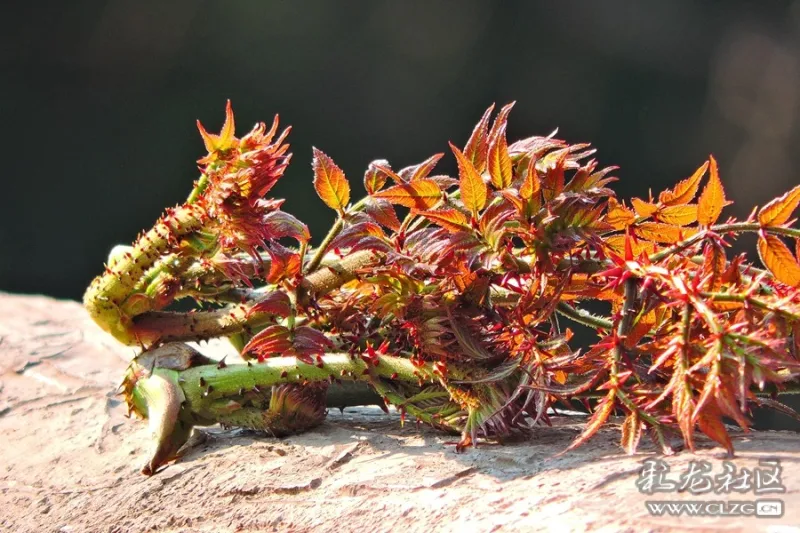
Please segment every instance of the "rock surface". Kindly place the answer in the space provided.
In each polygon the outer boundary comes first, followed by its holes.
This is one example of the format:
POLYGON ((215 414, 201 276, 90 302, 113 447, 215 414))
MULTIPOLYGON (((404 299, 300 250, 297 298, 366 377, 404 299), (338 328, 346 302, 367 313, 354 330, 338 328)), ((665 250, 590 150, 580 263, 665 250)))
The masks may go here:
MULTIPOLYGON (((398 417, 368 407, 330 413, 327 422, 312 432, 281 440, 239 430, 205 429, 185 458, 150 479, 138 473, 149 441, 146 424, 124 418, 124 407, 113 392, 134 349, 121 346, 91 323, 78 303, 0 293, 0 531, 126 532, 131 531, 541 531, 800 531, 800 434, 777 432, 735 434, 735 467, 755 468, 762 459, 779 459, 786 493, 758 496, 753 493, 694 496, 686 491, 648 496, 636 490, 643 459, 656 456, 647 444, 637 456, 625 456, 618 446, 618 427, 605 428, 585 447, 555 458, 580 431, 582 419, 560 416, 554 426, 537 428, 531 438, 498 445, 486 444, 456 455, 450 437, 411 423, 401 428, 398 417), (778 497, 786 503, 783 518, 657 517, 648 514, 645 500, 752 500, 778 497)), ((716 475, 723 471, 724 452, 704 440, 697 454, 685 452, 665 458, 675 480, 691 461, 709 460, 716 475)))

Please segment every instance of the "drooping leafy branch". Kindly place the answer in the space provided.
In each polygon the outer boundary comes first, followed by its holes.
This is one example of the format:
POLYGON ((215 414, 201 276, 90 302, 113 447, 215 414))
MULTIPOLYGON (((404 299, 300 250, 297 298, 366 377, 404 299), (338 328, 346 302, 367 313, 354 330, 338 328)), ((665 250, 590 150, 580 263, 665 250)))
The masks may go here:
POLYGON ((129 248, 116 248, 106 269, 88 288, 84 301, 95 321, 122 342, 146 347, 130 368, 123 385, 131 411, 150 418, 158 442, 145 470, 152 472, 174 456, 194 425, 225 423, 285 433, 311 427, 323 419, 328 384, 354 380, 370 387, 336 395, 340 406, 379 398, 418 420, 461 434, 460 449, 481 437, 498 437, 548 419, 549 406, 576 398, 599 398, 584 432, 569 448, 583 444, 615 413, 624 415, 622 446, 633 453, 645 431, 666 451, 668 432, 679 431, 691 449, 697 429, 732 451, 724 417, 748 429, 751 404, 789 409, 758 394, 796 388, 800 365, 800 233, 791 217, 800 203, 800 185, 741 221, 719 219, 728 203, 713 156, 691 176, 654 198, 618 202, 610 188, 612 168, 599 169, 588 144, 571 145, 551 137, 532 137, 508 145, 505 129, 512 103, 491 120, 493 107, 487 109, 463 148, 449 144, 458 166, 458 178, 432 173, 444 153, 396 171, 385 160, 372 161, 363 177, 367 197, 352 204, 349 179, 327 154, 313 149, 313 188, 338 219, 317 248, 310 248, 308 227, 281 209, 282 201, 265 197, 289 165, 287 130, 277 136, 277 117, 269 131, 263 123, 237 139, 230 104, 219 136, 199 126, 208 154, 199 161, 201 175, 186 203, 170 210, 129 248), (219 365, 173 343, 228 336, 249 362, 245 365, 219 365), (739 234, 756 232, 763 271, 725 250, 739 234), (586 350, 573 350, 564 321, 595 330, 600 339, 586 350), (202 307, 190 313, 165 310, 176 298, 193 297, 202 307), (603 302, 609 315, 597 316, 580 307, 589 301, 603 302))

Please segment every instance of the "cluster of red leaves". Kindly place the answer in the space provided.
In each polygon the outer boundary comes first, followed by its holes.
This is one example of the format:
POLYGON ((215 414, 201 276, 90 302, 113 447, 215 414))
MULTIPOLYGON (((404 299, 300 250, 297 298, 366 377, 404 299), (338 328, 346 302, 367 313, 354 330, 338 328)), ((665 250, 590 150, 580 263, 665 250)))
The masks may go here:
POLYGON ((277 115, 268 131, 264 123, 259 123, 247 134, 240 139, 236 138, 233 112, 229 101, 226 108, 226 118, 220 134, 209 134, 198 120, 198 126, 208 154, 198 161, 202 177, 208 183, 200 186, 201 191, 196 203, 205 211, 208 223, 198 245, 228 277, 248 283, 253 272, 248 261, 235 257, 238 252, 245 252, 260 264, 260 252, 268 252, 275 268, 262 274, 272 284, 299 274, 300 257, 277 242, 280 238, 289 237, 305 243, 310 237, 307 226, 290 214, 280 210, 283 200, 265 199, 266 195, 282 176, 291 158, 288 144, 283 144, 291 128, 287 128, 275 139, 278 128, 277 115))
MULTIPOLYGON (((281 291, 260 300, 250 313, 271 315, 275 320, 255 335, 244 350, 260 357, 293 354, 308 362, 327 351, 342 350, 369 359, 374 346, 418 364, 435 364, 439 392, 381 381, 379 393, 402 396, 401 409, 413 405, 441 425, 463 431, 462 446, 481 436, 497 436, 547 420, 547 409, 556 402, 588 397, 599 398, 584 434, 572 446, 585 442, 614 414, 624 415, 622 445, 633 452, 645 430, 666 450, 669 431, 679 431, 690 448, 697 429, 731 450, 724 417, 747 429, 751 404, 781 405, 755 395, 756 388, 777 390, 800 371, 800 234, 790 218, 800 202, 800 186, 759 210, 746 221, 717 223, 727 202, 714 159, 656 199, 633 199, 629 206, 614 199, 609 168, 599 169, 588 144, 571 145, 551 137, 532 137, 508 145, 505 128, 512 105, 506 105, 492 121, 493 106, 487 109, 463 148, 449 145, 458 165, 457 178, 433 173, 443 153, 398 171, 382 160, 371 162, 363 178, 368 197, 352 205, 346 174, 323 152, 313 149, 314 187, 324 203, 340 217, 323 251, 325 269, 344 256, 370 249, 376 260, 353 280, 302 305, 281 291), (725 252, 732 239, 744 231, 757 232, 763 271, 725 252), (595 329, 600 340, 584 351, 570 349, 571 331, 559 323, 558 316, 595 329), (602 301, 611 313, 606 319, 576 307, 586 301, 602 301), (785 238, 795 238, 795 252, 785 243, 785 238)), ((199 161, 209 184, 199 197, 211 223, 205 227, 215 263, 239 265, 226 271, 235 283, 256 283, 252 261, 269 266, 268 283, 302 279, 308 231, 300 221, 278 209, 282 202, 263 198, 285 169, 289 156, 283 143, 286 132, 273 142, 278 119, 268 132, 262 123, 241 139, 234 138, 231 109, 219 136, 200 131, 210 154, 199 161), (283 236, 301 241, 300 250, 290 250, 276 242, 283 236), (252 255, 250 263, 234 253, 238 250, 252 255)))
POLYGON ((800 201, 800 186, 760 210, 748 229, 759 231, 759 255, 771 275, 747 265, 742 257, 728 258, 724 250, 739 229, 733 222, 715 226, 727 202, 714 158, 657 200, 632 199, 632 209, 614 199, 608 169, 598 170, 588 145, 570 145, 552 138, 535 137, 507 145, 505 133, 510 105, 503 108, 489 127, 492 107, 485 112, 463 149, 449 145, 458 163, 458 178, 431 174, 443 153, 396 172, 384 161, 372 162, 363 179, 369 196, 361 210, 347 210, 350 189, 344 174, 325 154, 315 150, 315 188, 324 202, 343 216, 344 229, 330 246, 344 254, 367 248, 382 253, 384 261, 322 303, 330 324, 347 328, 354 344, 382 336, 390 340, 393 352, 468 370, 468 379, 440 378, 465 413, 465 440, 479 433, 500 433, 546 416, 545 410, 553 401, 597 392, 601 397, 585 433, 574 445, 584 442, 614 413, 625 414, 623 445, 633 452, 645 427, 666 448, 665 431, 678 427, 689 447, 693 447, 695 427, 730 450, 731 442, 722 420, 726 416, 747 429, 748 402, 759 402, 751 387, 786 382, 800 370, 800 270, 797 257, 779 236, 800 201), (596 328, 601 340, 584 353, 571 351, 554 318, 557 312, 581 317, 571 303, 597 299, 611 305, 611 319, 596 328), (336 315, 376 316, 372 329, 336 315), (402 223, 396 213, 397 205, 409 209, 402 223), (710 177, 698 197, 702 180, 710 168, 710 177))

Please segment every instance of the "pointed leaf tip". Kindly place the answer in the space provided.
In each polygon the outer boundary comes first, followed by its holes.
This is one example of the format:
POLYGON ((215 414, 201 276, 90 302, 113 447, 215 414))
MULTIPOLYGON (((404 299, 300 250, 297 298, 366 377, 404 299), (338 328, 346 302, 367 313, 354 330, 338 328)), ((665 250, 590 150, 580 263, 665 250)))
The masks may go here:
POLYGON ((474 166, 460 150, 451 142, 450 147, 456 157, 459 170, 459 183, 461 194, 461 199, 465 207, 475 216, 486 204, 488 192, 488 188, 474 166))
POLYGON ((771 201, 760 210, 758 214, 759 223, 763 226, 780 226, 788 221, 800 203, 800 184, 782 196, 771 201))
POLYGON ((441 190, 435 181, 425 178, 411 182, 399 184, 380 191, 372 195, 373 198, 386 200, 392 203, 404 206, 412 209, 423 210, 431 209, 441 199, 441 190))
POLYGON ((800 265, 786 244, 779 238, 773 235, 768 234, 764 234, 759 237, 758 244, 758 252, 762 262, 778 281, 793 287, 800 287, 800 265))
POLYGON ((615 404, 616 389, 611 388, 604 398, 598 404, 595 408, 594 412, 587 423, 582 433, 564 450, 556 455, 559 456, 580 446, 590 439, 591 437, 595 435, 613 412, 615 404))
POLYGON ((210 154, 220 150, 226 150, 234 144, 235 139, 234 135, 235 129, 235 122, 231 102, 228 98, 226 105, 226 116, 225 121, 219 135, 210 133, 205 129, 200 120, 197 120, 197 126, 206 149, 210 154))
POLYGON ((714 224, 719 217, 724 207, 730 203, 726 201, 724 189, 719 176, 717 163, 712 155, 709 159, 710 176, 709 181, 704 188, 698 201, 698 222, 703 225, 709 226, 714 224))
POLYGON ((328 207, 341 213, 348 204, 350 199, 350 187, 343 171, 336 165, 332 159, 323 152, 315 147, 312 147, 313 152, 312 167, 314 171, 314 178, 313 185, 318 195, 328 207))
POLYGON ((233 139, 235 127, 235 122, 230 98, 228 99, 226 105, 226 118, 219 136, 219 143, 220 147, 228 147, 233 139))
POLYGON ((675 205, 688 204, 695 196, 699 188, 700 181, 708 169, 709 163, 706 162, 694 172, 692 176, 678 183, 673 189, 662 192, 659 196, 659 201, 666 205, 675 205))
POLYGON ((492 184, 497 190, 508 188, 513 180, 512 169, 512 163, 509 155, 506 137, 506 126, 504 123, 498 130, 494 137, 490 141, 488 157, 488 166, 492 184))
POLYGON ((464 153, 479 173, 483 172, 486 165, 488 146, 488 125, 491 114, 494 110, 495 104, 493 103, 488 107, 475 127, 464 148, 464 153))
POLYGON ((536 168, 537 158, 531 153, 527 168, 527 172, 519 191, 522 198, 529 200, 535 195, 537 195, 541 189, 541 181, 537 173, 536 168))

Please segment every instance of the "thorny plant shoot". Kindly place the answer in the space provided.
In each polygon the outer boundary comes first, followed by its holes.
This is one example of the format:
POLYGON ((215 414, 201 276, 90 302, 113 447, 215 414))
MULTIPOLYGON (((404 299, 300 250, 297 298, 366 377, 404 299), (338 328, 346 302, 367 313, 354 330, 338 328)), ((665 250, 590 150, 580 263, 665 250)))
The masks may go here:
POLYGON ((367 197, 351 203, 350 181, 329 155, 313 149, 313 186, 323 202, 338 214, 336 222, 318 246, 310 246, 309 228, 267 195, 289 165, 288 128, 279 134, 277 116, 269 130, 263 122, 237 139, 230 102, 220 134, 211 134, 197 123, 208 154, 199 160, 200 176, 186 202, 169 210, 131 246, 114 248, 105 271, 89 286, 83 302, 96 322, 122 343, 144 347, 127 371, 122 387, 130 411, 150 420, 155 445, 143 471, 149 475, 176 456, 194 426, 217 424, 264 429, 276 435, 302 431, 323 421, 326 405, 358 405, 378 400, 419 421, 461 436, 458 449, 548 422, 548 409, 557 402, 595 398, 588 424, 569 449, 586 442, 614 414, 623 416, 621 445, 632 454, 645 433, 667 454, 670 433, 679 433, 691 450, 698 430, 732 452, 732 441, 722 421, 726 417, 747 430, 751 405, 764 405, 791 413, 774 395, 797 386, 800 363, 800 234, 793 217, 800 202, 800 185, 739 221, 721 216, 728 203, 714 158, 658 197, 620 202, 609 187, 613 168, 599 168, 589 144, 570 145, 552 137, 531 137, 509 145, 505 135, 511 103, 491 119, 493 106, 486 110, 463 147, 449 144, 458 166, 457 178, 433 172, 443 153, 397 171, 384 159, 371 162, 363 177, 367 197), (229 337, 247 363, 214 362, 183 343, 215 337, 229 337), (756 233, 761 268, 726 249, 742 233, 756 233), (594 329, 599 339, 583 350, 569 346, 573 327, 594 329), (187 313, 166 310, 176 299, 196 299, 200 308, 187 313), (605 303, 607 317, 585 311, 588 301, 605 303))

